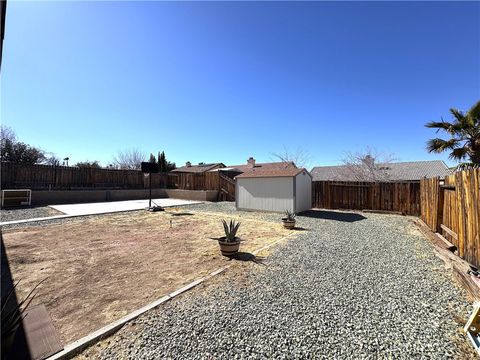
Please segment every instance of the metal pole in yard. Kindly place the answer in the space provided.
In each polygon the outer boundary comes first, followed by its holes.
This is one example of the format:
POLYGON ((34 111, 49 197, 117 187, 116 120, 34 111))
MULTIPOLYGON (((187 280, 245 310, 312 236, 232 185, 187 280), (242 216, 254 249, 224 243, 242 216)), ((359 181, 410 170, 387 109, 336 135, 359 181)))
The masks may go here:
POLYGON ((149 176, 149 209, 151 209, 152 195, 152 184, 151 182, 152 174, 150 171, 149 176))

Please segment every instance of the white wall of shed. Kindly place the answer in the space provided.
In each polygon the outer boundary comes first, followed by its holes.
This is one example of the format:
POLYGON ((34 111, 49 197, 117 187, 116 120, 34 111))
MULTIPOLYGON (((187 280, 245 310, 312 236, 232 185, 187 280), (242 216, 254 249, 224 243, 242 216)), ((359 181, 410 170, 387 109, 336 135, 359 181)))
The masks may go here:
POLYGON ((296 192, 295 201, 296 201, 295 212, 300 212, 305 211, 311 209, 312 197, 312 183, 311 178, 306 172, 302 172, 295 177, 295 188, 296 192))
POLYGON ((237 178, 236 201, 236 205, 238 209, 256 210, 278 212, 284 212, 285 210, 294 211, 294 190, 293 177, 259 177, 255 178, 237 178))

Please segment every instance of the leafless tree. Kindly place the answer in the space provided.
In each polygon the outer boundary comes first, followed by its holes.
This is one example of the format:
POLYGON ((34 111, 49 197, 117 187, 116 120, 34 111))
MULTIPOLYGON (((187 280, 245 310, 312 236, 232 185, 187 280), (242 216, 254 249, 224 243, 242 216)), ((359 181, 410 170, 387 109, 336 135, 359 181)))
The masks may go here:
POLYGON ((127 150, 123 151, 119 151, 115 157, 114 155, 113 162, 116 168, 122 169, 126 169, 137 170, 141 169, 141 162, 145 161, 145 155, 137 148, 127 150))
POLYGON ((311 158, 310 153, 306 150, 302 148, 297 148, 296 151, 292 151, 284 145, 283 147, 283 151, 278 153, 272 153, 275 160, 279 160, 288 163, 294 163, 297 167, 302 168, 307 168, 310 166, 311 158))
POLYGON ((60 158, 53 153, 46 153, 45 155, 45 159, 43 163, 47 165, 58 166, 60 165, 60 158))
POLYGON ((343 160, 344 165, 340 171, 341 178, 346 179, 351 179, 354 181, 391 181, 389 165, 396 160, 395 156, 392 153, 387 155, 380 153, 376 149, 367 148, 363 151, 359 152, 347 152, 343 160))
POLYGON ((13 143, 17 142, 17 138, 15 133, 12 128, 9 127, 5 125, 1 125, 0 128, 0 139, 2 142, 2 143, 7 140, 11 141, 13 143))

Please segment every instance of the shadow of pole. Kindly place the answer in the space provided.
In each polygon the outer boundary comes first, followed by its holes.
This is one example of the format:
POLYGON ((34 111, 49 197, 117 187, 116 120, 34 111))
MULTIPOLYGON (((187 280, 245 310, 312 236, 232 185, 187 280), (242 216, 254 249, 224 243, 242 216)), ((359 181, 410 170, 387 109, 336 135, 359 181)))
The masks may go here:
POLYGON ((264 262, 265 258, 256 256, 254 254, 246 252, 238 252, 234 255, 230 256, 230 259, 233 260, 245 262, 252 262, 256 264, 266 265, 262 262, 264 262))

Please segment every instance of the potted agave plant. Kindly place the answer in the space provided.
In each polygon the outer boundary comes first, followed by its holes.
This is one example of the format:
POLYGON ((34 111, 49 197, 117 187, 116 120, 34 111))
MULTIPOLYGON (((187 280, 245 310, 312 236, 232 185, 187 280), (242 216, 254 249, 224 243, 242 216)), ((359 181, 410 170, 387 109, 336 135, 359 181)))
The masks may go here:
POLYGON ((240 226, 240 222, 236 222, 231 219, 229 223, 222 219, 223 226, 224 228, 225 236, 219 238, 218 241, 222 255, 225 256, 233 256, 238 252, 240 244, 240 238, 236 236, 238 230, 240 226))
POLYGON ((290 212, 289 210, 285 210, 285 213, 286 217, 282 218, 284 228, 291 229, 295 228, 296 220, 295 221, 296 215, 294 212, 290 212))

